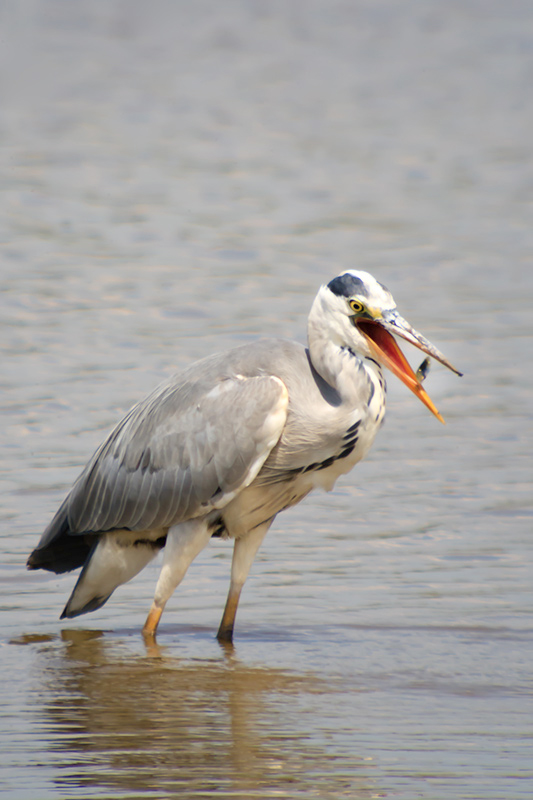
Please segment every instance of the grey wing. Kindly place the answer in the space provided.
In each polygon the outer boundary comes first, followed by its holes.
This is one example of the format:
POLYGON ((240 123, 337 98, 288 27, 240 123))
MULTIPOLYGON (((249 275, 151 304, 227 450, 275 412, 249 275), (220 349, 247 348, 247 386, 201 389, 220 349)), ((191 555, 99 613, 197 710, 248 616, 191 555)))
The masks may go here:
POLYGON ((78 479, 66 500, 68 524, 71 532, 93 532, 124 528, 137 531, 164 528, 223 506, 253 480, 281 435, 287 417, 288 395, 284 382, 274 376, 243 378, 239 376, 213 382, 204 389, 190 382, 178 386, 170 384, 158 390, 130 411, 94 456, 78 479))

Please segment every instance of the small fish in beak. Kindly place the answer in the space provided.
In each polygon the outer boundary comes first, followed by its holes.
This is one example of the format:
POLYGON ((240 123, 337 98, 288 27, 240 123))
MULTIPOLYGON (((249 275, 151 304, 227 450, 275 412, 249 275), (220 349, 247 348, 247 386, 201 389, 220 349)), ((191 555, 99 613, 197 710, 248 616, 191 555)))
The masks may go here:
POLYGON ((417 379, 422 383, 426 378, 429 373, 431 365, 430 358, 426 357, 421 363, 417 370, 415 374, 417 379))
POLYGON ((424 359, 416 375, 402 352, 392 334, 398 335, 444 365, 458 375, 462 374, 424 337, 414 329, 394 310, 384 311, 381 318, 372 320, 362 319, 356 321, 356 325, 366 338, 370 348, 377 360, 389 369, 407 385, 438 419, 444 424, 444 420, 421 385, 429 370, 429 359, 424 359))

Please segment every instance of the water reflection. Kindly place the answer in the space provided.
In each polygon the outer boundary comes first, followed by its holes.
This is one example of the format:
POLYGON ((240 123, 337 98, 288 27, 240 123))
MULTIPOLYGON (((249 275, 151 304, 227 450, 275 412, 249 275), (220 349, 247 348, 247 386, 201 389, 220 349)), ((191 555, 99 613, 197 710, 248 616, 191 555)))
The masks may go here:
POLYGON ((221 651, 220 657, 207 661, 181 661, 153 644, 143 655, 132 655, 121 643, 99 631, 64 631, 60 640, 38 643, 42 680, 38 713, 47 730, 47 747, 53 751, 58 768, 56 783, 60 789, 111 790, 114 795, 201 797, 209 796, 259 798, 276 796, 291 797, 369 797, 371 792, 365 783, 361 760, 333 752, 330 744, 315 741, 305 728, 305 707, 309 694, 328 692, 328 685, 312 676, 242 664, 233 650, 221 651))

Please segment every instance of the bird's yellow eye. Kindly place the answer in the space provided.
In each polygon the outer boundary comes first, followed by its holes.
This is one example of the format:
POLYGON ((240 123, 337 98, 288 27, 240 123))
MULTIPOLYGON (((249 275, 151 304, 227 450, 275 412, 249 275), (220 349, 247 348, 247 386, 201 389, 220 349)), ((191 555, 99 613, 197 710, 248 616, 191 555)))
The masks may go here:
POLYGON ((358 313, 362 312, 364 310, 364 306, 362 302, 361 302, 357 300, 353 299, 349 301, 349 303, 350 307, 353 312, 358 313))

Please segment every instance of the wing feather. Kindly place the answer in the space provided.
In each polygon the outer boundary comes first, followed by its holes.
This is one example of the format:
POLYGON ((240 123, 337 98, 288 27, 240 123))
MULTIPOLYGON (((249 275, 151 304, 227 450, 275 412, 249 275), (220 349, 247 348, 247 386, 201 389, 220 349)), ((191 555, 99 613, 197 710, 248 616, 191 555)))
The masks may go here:
POLYGON ((68 520, 72 532, 104 531, 113 529, 148 530, 171 525, 222 506, 253 480, 281 435, 287 417, 288 397, 286 387, 279 378, 265 375, 247 378, 236 376, 216 380, 190 381, 180 385, 171 382, 157 390, 128 414, 96 453, 74 486, 67 500, 68 520))

